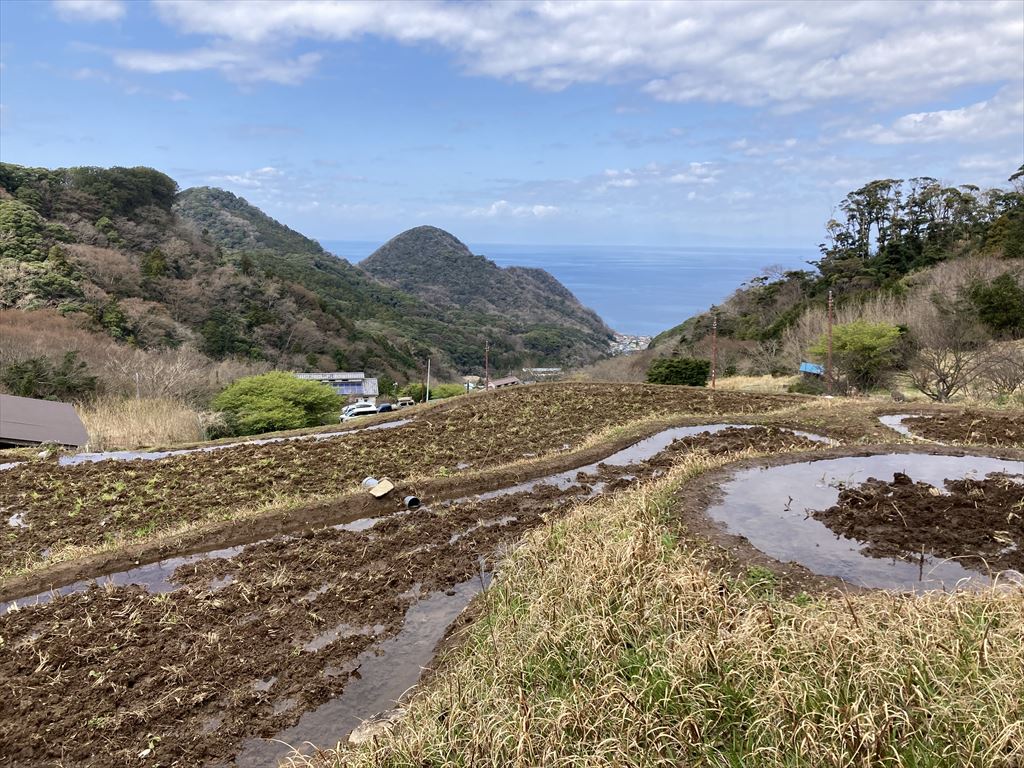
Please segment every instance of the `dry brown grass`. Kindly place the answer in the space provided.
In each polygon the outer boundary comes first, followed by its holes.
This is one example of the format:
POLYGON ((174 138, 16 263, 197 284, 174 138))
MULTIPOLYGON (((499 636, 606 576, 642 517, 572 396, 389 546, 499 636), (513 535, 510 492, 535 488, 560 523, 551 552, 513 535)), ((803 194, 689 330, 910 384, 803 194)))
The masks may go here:
MULTIPOLYGON (((769 574, 754 568, 740 581, 717 572, 704 545, 676 541, 671 516, 673 487, 719 463, 694 453, 661 482, 574 510, 566 519, 536 530, 506 562, 499 578, 483 597, 483 611, 446 667, 413 702, 402 726, 365 749, 337 752, 329 765, 368 766, 448 765, 783 766, 1019 766, 1024 758, 1024 591, 1020 587, 918 597, 883 593, 782 598, 769 574)), ((315 765, 296 757, 294 765, 315 765)))
POLYGON ((132 449, 202 441, 206 436, 206 427, 211 417, 182 401, 156 398, 130 399, 106 398, 78 408, 79 414, 90 436, 90 449, 103 451, 132 449))
POLYGON ((763 393, 774 393, 783 394, 787 392, 789 386, 799 380, 800 376, 775 377, 766 375, 760 376, 734 376, 716 379, 716 388, 727 391, 737 391, 763 393))

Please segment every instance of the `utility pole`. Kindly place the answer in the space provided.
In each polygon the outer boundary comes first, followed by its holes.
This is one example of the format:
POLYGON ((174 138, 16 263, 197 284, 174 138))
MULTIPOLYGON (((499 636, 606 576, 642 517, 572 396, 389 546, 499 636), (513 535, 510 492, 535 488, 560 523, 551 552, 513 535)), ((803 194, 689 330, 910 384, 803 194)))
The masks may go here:
POLYGON ((489 339, 485 343, 485 392, 489 389, 490 380, 489 373, 489 339))
POLYGON ((826 382, 827 392, 830 396, 833 391, 833 364, 832 360, 833 354, 833 340, 832 336, 833 316, 833 293, 830 289, 828 295, 827 318, 827 335, 828 339, 827 346, 826 373, 826 382))
POLYGON ((425 402, 429 402, 430 390, 430 369, 431 361, 428 356, 427 365, 426 379, 425 392, 425 402))
POLYGON ((718 324, 717 314, 713 315, 712 334, 712 356, 711 379, 711 388, 716 389, 716 383, 718 356, 717 336, 718 324))

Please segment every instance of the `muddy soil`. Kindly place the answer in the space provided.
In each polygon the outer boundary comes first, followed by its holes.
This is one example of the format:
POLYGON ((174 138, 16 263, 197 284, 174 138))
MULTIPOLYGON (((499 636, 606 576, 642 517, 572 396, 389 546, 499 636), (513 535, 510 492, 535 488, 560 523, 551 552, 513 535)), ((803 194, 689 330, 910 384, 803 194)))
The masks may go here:
POLYGON ((130 544, 184 523, 200 523, 222 519, 236 511, 278 501, 340 494, 368 475, 399 480, 411 477, 450 477, 468 469, 476 471, 528 458, 553 455, 575 448, 595 431, 644 418, 687 413, 698 417, 721 413, 767 412, 800 401, 788 396, 743 394, 684 388, 592 385, 520 387, 446 407, 425 411, 400 429, 357 433, 323 440, 244 445, 150 461, 112 461, 63 467, 54 460, 29 462, 4 471, 0 481, 0 569, 45 558, 47 552, 72 545, 94 545, 111 540, 130 544))
POLYGON ((860 485, 843 489, 835 506, 811 514, 838 534, 863 542, 865 553, 878 558, 896 558, 914 562, 923 554, 955 559, 965 566, 983 572, 1011 569, 1024 571, 1024 477, 993 473, 982 479, 969 478, 945 481, 943 489, 913 479, 902 473, 895 473, 892 482, 871 478, 860 485))
POLYGON ((180 568, 172 579, 182 587, 164 594, 151 594, 141 587, 98 588, 13 612, 0 618, 2 700, 0 704, 0 752, 11 766, 36 766, 63 760, 69 765, 111 766, 137 762, 144 751, 153 765, 221 764, 232 757, 245 737, 271 737, 296 722, 300 714, 339 694, 359 671, 351 663, 364 650, 399 631, 406 610, 418 595, 446 590, 492 568, 499 549, 573 499, 579 488, 563 493, 547 487, 538 493, 395 516, 364 532, 326 530, 251 546, 233 559, 211 559, 180 568))
MULTIPOLYGON (((85 766, 117 766, 139 761, 142 753, 152 765, 220 765, 230 761, 248 738, 275 736, 342 691, 360 673, 355 662, 360 653, 399 632, 406 610, 420 596, 441 593, 493 569, 504 551, 531 528, 563 513, 573 503, 583 503, 590 488, 586 482, 563 489, 542 485, 531 492, 485 500, 476 499, 387 517, 366 531, 326 529, 251 545, 231 559, 211 558, 180 567, 171 578, 177 590, 155 595, 138 586, 95 588, 0 616, 0 752, 11 766, 33 766, 57 762, 85 766)), ((626 467, 601 467, 591 481, 605 483, 606 491, 660 473, 677 453, 699 447, 717 453, 724 447, 768 446, 791 447, 795 438, 783 432, 731 429, 678 441, 662 457, 626 467)))
POLYGON ((998 411, 982 411, 969 409, 956 413, 938 413, 926 416, 912 416, 903 420, 903 424, 914 434, 927 439, 947 443, 965 443, 1024 448, 1024 412, 998 411))
POLYGON ((768 453, 772 453, 790 449, 813 450, 822 448, 820 443, 777 427, 756 427, 744 429, 731 427, 712 434, 705 433, 673 441, 670 451, 674 454, 702 449, 711 455, 717 455, 754 449, 768 453))

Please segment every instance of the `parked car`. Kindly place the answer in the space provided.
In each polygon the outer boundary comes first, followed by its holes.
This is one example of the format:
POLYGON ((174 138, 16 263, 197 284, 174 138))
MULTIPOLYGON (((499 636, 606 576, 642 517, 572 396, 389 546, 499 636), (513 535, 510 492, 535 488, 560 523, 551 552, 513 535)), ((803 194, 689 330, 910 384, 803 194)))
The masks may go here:
POLYGON ((361 402, 346 407, 342 412, 341 421, 346 422, 362 416, 377 414, 377 407, 371 403, 365 402, 361 402))
POLYGON ((377 407, 377 413, 383 413, 390 412, 394 410, 392 404, 388 403, 383 403, 377 407))
POLYGON ((413 406, 415 403, 414 399, 410 397, 399 397, 397 401, 397 408, 401 408, 413 406))

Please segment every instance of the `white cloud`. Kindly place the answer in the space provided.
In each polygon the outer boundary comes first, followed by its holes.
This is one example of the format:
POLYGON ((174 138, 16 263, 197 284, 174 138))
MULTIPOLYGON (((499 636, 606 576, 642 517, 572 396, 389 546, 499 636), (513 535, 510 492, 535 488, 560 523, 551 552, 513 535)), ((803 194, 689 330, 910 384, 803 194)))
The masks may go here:
POLYGON ((67 21, 115 21, 123 17, 126 12, 126 7, 122 0, 53 0, 53 5, 61 19, 67 21))
POLYGON ((319 53, 306 53, 290 59, 268 60, 263 52, 243 47, 227 47, 219 46, 175 52, 163 52, 139 50, 127 50, 115 52, 114 61, 125 69, 152 74, 209 70, 217 70, 230 80, 237 82, 267 81, 288 85, 294 85, 308 78, 314 71, 321 58, 319 53))
POLYGON ((217 184, 226 184, 236 187, 240 187, 248 189, 261 189, 284 175, 283 171, 271 166, 267 166, 237 174, 214 175, 207 178, 209 182, 217 184))
MULTIPOLYGON (((635 83, 654 98, 667 101, 705 101, 774 106, 786 111, 828 101, 891 104, 936 96, 962 86, 1019 79, 1024 47, 1024 17, 1019 2, 785 3, 738 2, 701 4, 653 2, 557 3, 334 2, 294 0, 269 3, 240 0, 157 0, 158 12, 164 21, 187 33, 205 35, 253 51, 302 40, 347 41, 369 34, 406 43, 436 43, 455 53, 467 72, 524 82, 538 88, 559 89, 579 82, 635 83)), ((254 55, 234 65, 254 67, 245 80, 271 79, 277 67, 254 55)), ((314 62, 289 74, 290 82, 310 74, 314 62)))
POLYGON ((674 184, 714 184, 721 173, 721 169, 717 168, 710 162, 691 162, 686 169, 673 174, 669 177, 669 181, 674 184))
POLYGON ((468 211, 468 216, 475 217, 493 218, 500 217, 523 217, 544 218, 557 214, 560 210, 557 206, 547 205, 514 205, 505 200, 499 200, 486 207, 474 208, 468 211))
POLYGON ((177 89, 167 90, 150 88, 127 80, 120 76, 106 71, 87 67, 83 67, 70 72, 70 77, 75 80, 100 82, 120 89, 125 94, 131 96, 146 96, 164 99, 175 102, 186 101, 190 98, 187 94, 177 89))
POLYGON ((748 157, 757 157, 784 152, 791 149, 797 145, 798 141, 794 138, 790 138, 780 141, 770 141, 756 142, 744 137, 729 144, 729 149, 734 151, 739 152, 748 157))
POLYGON ((888 126, 877 124, 864 129, 847 131, 845 138, 866 139, 877 144, 899 144, 911 142, 954 141, 975 141, 1024 134, 1024 88, 1016 87, 1003 89, 991 99, 975 103, 961 108, 908 114, 900 117, 888 126))

